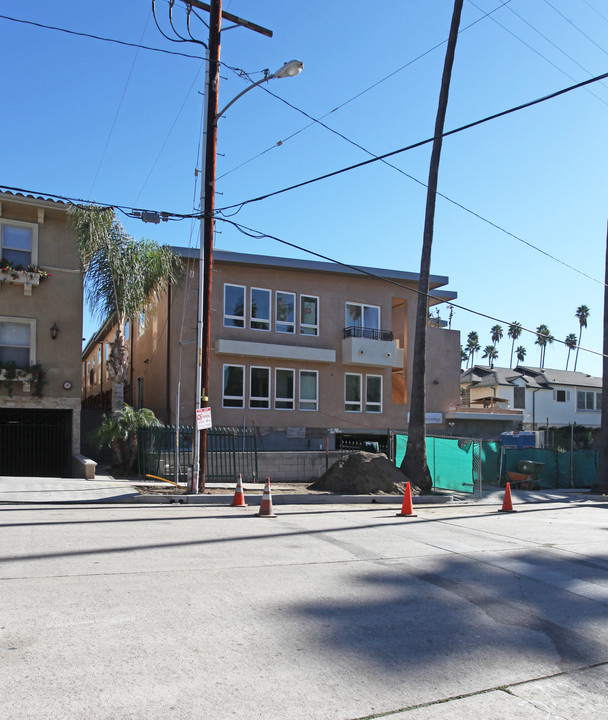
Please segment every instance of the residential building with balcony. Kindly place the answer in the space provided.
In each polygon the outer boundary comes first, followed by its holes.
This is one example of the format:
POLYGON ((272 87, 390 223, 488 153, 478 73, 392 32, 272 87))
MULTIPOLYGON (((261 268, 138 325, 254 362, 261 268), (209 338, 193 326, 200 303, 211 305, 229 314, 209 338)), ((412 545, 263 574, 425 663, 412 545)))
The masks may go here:
POLYGON ((80 458, 80 361, 82 341, 82 279, 75 235, 66 224, 68 207, 66 203, 4 191, 0 196, 0 446, 0 475, 69 476, 84 474, 84 467, 80 458))
MULTIPOLYGON (((326 439, 331 449, 339 436, 350 435, 371 438, 386 434, 388 429, 407 430, 418 281, 418 273, 372 268, 354 269, 330 263, 229 252, 214 251, 212 290, 209 402, 214 426, 257 428, 264 449, 325 449, 326 439)), ((125 395, 133 398, 133 405, 151 407, 162 420, 172 423, 193 424, 198 290, 198 252, 174 247, 184 258, 185 274, 145 317, 132 319, 131 338, 131 381, 125 395)), ((445 431, 445 413, 459 398, 460 333, 430 325, 427 340, 427 413, 434 430, 445 431)), ((83 357, 88 403, 100 389, 105 344, 114 338, 111 323, 96 336, 83 357)), ((447 277, 431 276, 431 306, 457 297, 453 292, 440 289, 448 283, 447 277)))

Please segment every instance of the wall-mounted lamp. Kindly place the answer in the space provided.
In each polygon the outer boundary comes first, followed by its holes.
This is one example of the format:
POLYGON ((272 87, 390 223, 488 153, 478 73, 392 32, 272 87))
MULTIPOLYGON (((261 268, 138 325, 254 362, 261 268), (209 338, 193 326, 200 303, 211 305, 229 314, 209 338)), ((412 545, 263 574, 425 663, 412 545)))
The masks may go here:
POLYGON ((54 340, 56 339, 59 332, 59 328, 57 326, 55 321, 50 329, 50 334, 52 339, 54 340))

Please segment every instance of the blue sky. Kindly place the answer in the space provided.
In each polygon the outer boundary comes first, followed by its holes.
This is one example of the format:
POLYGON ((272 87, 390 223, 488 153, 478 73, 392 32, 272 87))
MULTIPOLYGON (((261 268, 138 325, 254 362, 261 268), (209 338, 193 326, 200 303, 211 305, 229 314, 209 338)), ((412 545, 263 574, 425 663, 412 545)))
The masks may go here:
MULTIPOLYGON (((362 0, 284 4, 268 1, 225 0, 224 9, 273 30, 273 39, 238 27, 222 33, 221 107, 248 84, 232 68, 244 69, 255 81, 294 57, 304 61, 304 70, 296 79, 271 81, 267 89, 336 132, 321 126, 258 87, 237 102, 219 123, 217 208, 227 207, 370 158, 357 144, 377 156, 432 136, 452 0, 388 0, 379 7, 362 0)), ((444 139, 441 162, 438 197, 431 272, 448 276, 461 306, 505 322, 497 365, 509 365, 508 323, 516 320, 531 330, 544 322, 559 341, 579 329, 575 308, 584 303, 592 309, 581 345, 601 353, 607 207, 606 196, 608 84, 601 82, 444 139)), ((201 60, 97 41, 0 18, 3 89, 1 183, 9 187, 131 207, 189 213, 195 206, 204 73, 201 60)), ((447 131, 608 71, 608 10, 600 0, 510 0, 465 0, 446 121, 447 131)), ((419 270, 429 153, 429 145, 390 158, 393 168, 379 162, 243 207, 232 220, 343 262, 412 271, 419 270)), ((196 56, 202 49, 193 43, 171 43, 159 33, 151 13, 151 0, 95 3, 2 0, 0 15, 196 56)), ((189 220, 152 225, 121 217, 129 233, 176 245, 196 246, 199 228, 189 220)), ((302 258, 306 256, 271 239, 253 240, 225 223, 217 223, 216 248, 302 258)), ((496 321, 457 308, 451 326, 461 331, 463 344, 469 331, 477 330, 483 348, 496 321)), ((601 376, 601 356, 580 351, 577 370, 601 376)), ((556 342, 547 349, 545 367, 565 368, 567 349, 556 342)), ((532 334, 524 333, 518 342, 527 348, 526 364, 538 365, 539 349, 532 334)), ((157 17, 169 36, 168 2, 157 1, 157 17)), ((182 4, 177 0, 174 10, 175 27, 185 35, 182 4)), ((206 40, 207 28, 193 19, 192 35, 206 40)), ((87 316, 83 335, 88 340, 98 324, 87 316)))

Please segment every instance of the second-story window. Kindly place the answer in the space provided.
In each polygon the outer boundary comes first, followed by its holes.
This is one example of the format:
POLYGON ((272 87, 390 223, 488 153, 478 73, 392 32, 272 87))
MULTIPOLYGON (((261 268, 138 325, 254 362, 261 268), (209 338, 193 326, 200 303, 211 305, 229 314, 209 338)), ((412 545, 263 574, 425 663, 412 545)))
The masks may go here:
POLYGON ((361 390, 362 378, 361 374, 347 373, 345 375, 345 412, 361 412, 361 390))
POLYGON ((224 327, 245 328, 245 286, 226 284, 224 286, 224 327))
POLYGON ((277 332, 290 333, 295 333, 295 293, 280 291, 276 292, 275 328, 277 332))
POLYGON ((270 405, 270 369, 267 367, 250 367, 250 393, 249 406, 253 409, 269 409, 270 405))
POLYGON ((295 402, 294 393, 294 375, 295 373, 293 369, 285 369, 277 368, 275 371, 275 409, 284 409, 293 410, 295 402))
POLYGON ((37 226, 18 222, 12 223, 1 222, 0 225, 0 256, 15 266, 18 265, 25 267, 31 264, 36 264, 37 260, 36 244, 37 236, 37 226))
POLYGON ((355 330, 354 335, 360 337, 366 337, 366 331, 373 333, 380 330, 380 306, 375 306, 349 302, 346 305, 346 313, 345 322, 347 328, 352 328, 355 330))
POLYGON ((270 327, 271 291, 267 289, 256 288, 252 287, 250 297, 250 327, 253 329, 269 331, 270 327))
POLYGON ((319 336, 319 319, 318 314, 319 300, 317 296, 300 295, 300 334, 319 336))

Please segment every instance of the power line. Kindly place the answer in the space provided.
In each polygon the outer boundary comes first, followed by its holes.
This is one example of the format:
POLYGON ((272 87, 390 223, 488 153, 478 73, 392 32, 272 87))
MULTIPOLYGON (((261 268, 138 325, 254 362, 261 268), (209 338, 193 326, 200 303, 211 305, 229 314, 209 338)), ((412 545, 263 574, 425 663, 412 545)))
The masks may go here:
MULTIPOLYGON (((218 209, 217 212, 238 208, 296 189, 369 165, 382 160, 425 145, 434 141, 432 137, 355 164, 295 184, 288 187, 218 209)), ((536 99, 461 126, 443 133, 444 138, 485 123, 558 97, 574 90, 585 87, 590 84, 608 78, 608 73, 603 74, 586 80, 536 99)))
POLYGON ((0 19, 6 20, 22 24, 34 26, 43 29, 51 30, 67 34, 125 46, 138 48, 150 51, 189 58, 200 60, 204 59, 200 56, 148 46, 96 35, 89 33, 80 32, 59 27, 22 19, 12 17, 0 14, 0 19))
MULTIPOLYGON (((327 255, 317 252, 270 234, 262 232, 225 218, 216 218, 231 225, 244 235, 258 240, 263 239, 269 239, 336 265, 352 270, 371 278, 376 279, 426 297, 439 303, 448 301, 431 293, 424 293, 419 289, 410 287, 390 278, 383 277, 364 268, 337 260, 327 255)), ((500 318, 472 309, 449 300, 449 304, 456 308, 483 318, 505 325, 510 325, 511 323, 500 318)), ((580 350, 604 357, 604 353, 579 346, 580 350)), ((522 330, 539 338, 539 332, 521 325, 522 330)), ((566 343, 550 335, 557 344, 567 345, 566 343)))
MULTIPOLYGON (((447 39, 435 45, 388 74, 324 114, 319 119, 312 122, 254 156, 217 177, 218 180, 237 170, 283 144, 325 118, 341 109, 407 68, 447 43, 447 39)), ((459 30, 459 35, 483 20, 511 2, 511 0, 506 0, 501 4, 486 14, 482 9, 480 12, 484 13, 481 17, 459 30)), ((232 70, 236 72, 236 69, 225 66, 232 70)))

